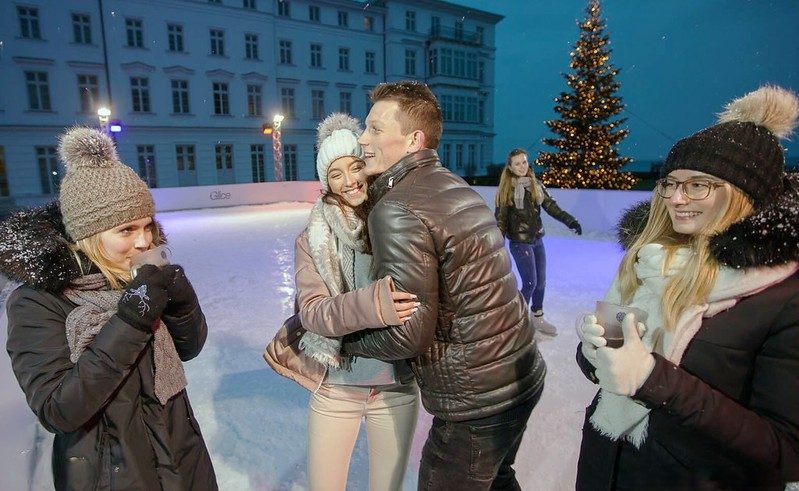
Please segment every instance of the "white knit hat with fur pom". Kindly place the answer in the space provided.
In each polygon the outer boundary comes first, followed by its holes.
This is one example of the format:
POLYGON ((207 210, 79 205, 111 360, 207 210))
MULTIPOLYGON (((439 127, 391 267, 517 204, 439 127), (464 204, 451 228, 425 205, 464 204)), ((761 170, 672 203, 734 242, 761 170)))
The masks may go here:
POLYGON ((346 156, 353 156, 359 159, 363 159, 363 150, 357 140, 361 133, 361 129, 358 120, 349 115, 342 113, 333 113, 323 120, 317 127, 317 173, 325 191, 329 191, 327 174, 330 164, 338 158, 346 156))

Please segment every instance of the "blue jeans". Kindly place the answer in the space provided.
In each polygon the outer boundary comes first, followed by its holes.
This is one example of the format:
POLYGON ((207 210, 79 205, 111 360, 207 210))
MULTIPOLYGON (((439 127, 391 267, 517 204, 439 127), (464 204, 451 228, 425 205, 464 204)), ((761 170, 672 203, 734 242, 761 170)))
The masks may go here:
POLYGON ((469 491, 496 490, 521 490, 512 467, 531 413, 541 396, 543 387, 539 392, 519 405, 499 414, 480 419, 453 422, 434 417, 433 422, 423 449, 419 472, 418 491, 449 490, 469 491))
POLYGON ((540 238, 532 243, 528 243, 510 242, 510 251, 513 257, 522 280, 521 292, 525 300, 533 311, 542 310, 545 291, 546 281, 546 255, 543 240, 540 238))

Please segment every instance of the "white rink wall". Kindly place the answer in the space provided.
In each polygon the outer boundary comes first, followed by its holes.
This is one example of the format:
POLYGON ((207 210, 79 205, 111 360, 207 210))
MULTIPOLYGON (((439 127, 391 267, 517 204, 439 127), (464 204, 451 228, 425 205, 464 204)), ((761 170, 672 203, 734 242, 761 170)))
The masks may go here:
MULTIPOLYGON (((312 202, 320 195, 320 184, 315 181, 297 181, 293 182, 276 182, 152 189, 158 212, 181 210, 264 204, 280 202, 312 202)), ((640 201, 649 199, 651 193, 644 191, 624 191, 569 189, 550 189, 549 191, 560 207, 576 217, 581 224, 584 233, 593 232, 599 234, 611 233, 622 211, 640 201)), ((493 210, 496 187, 486 186, 473 187, 485 200, 493 210)), ((565 227, 543 212, 545 229, 554 231, 565 227)))

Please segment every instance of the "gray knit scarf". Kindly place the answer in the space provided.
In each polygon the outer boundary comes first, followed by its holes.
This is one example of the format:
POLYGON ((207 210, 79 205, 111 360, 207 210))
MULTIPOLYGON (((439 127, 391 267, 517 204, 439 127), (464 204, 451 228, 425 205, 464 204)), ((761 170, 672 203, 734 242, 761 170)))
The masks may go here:
MULTIPOLYGON (((316 268, 328 288, 332 297, 355 288, 355 251, 364 252, 366 248, 364 236, 364 223, 349 206, 341 207, 336 204, 327 203, 320 196, 311 210, 307 232, 311 254, 316 268)), ((351 361, 350 357, 341 357, 341 337, 326 337, 307 331, 303 336, 299 345, 307 355, 330 367, 349 369, 351 361)))
POLYGON ((532 186, 539 186, 538 181, 530 177, 526 176, 524 177, 516 177, 512 178, 512 182, 514 191, 514 205, 516 209, 520 210, 524 209, 524 197, 525 191, 530 191, 539 205, 543 202, 543 192, 535 193, 533 191, 532 186))
MULTIPOLYGON (((94 273, 74 279, 64 292, 65 296, 77 306, 66 317, 66 335, 70 352, 70 359, 74 364, 107 322, 115 313, 122 291, 110 289, 105 277, 100 273, 94 273)), ((183 366, 167 328, 162 321, 154 333, 153 353, 154 361, 154 388, 155 394, 161 404, 165 405, 167 401, 186 387, 187 383, 183 366)))

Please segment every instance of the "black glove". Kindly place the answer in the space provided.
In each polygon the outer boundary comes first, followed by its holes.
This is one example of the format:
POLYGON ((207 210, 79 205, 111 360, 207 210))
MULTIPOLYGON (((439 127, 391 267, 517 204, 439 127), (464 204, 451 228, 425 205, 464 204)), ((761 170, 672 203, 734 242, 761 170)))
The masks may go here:
POLYGON ((136 278, 127 285, 118 303, 117 310, 117 316, 131 326, 144 332, 152 332, 154 324, 160 317, 167 303, 167 285, 171 276, 154 265, 145 265, 138 269, 136 278))
POLYGON ((163 268, 168 277, 171 278, 167 286, 168 298, 168 302, 164 310, 164 314, 174 317, 182 317, 191 313, 198 306, 198 299, 194 289, 186 276, 183 268, 178 265, 168 265, 163 268))
POLYGON ((575 221, 568 227, 572 230, 578 235, 582 235, 582 229, 580 224, 576 221, 575 221))

